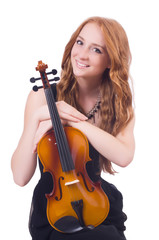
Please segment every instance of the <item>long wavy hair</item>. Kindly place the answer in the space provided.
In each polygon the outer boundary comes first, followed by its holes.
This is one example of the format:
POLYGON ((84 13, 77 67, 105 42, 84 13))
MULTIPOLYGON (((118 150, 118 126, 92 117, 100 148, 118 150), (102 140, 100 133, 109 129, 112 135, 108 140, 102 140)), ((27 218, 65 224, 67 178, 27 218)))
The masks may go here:
MULTIPOLYGON (((101 85, 101 96, 102 96, 100 112, 101 118, 100 128, 115 136, 124 128, 133 117, 132 98, 132 93, 131 88, 129 84, 130 76, 129 71, 131 60, 131 54, 128 41, 127 36, 122 26, 116 21, 112 19, 105 18, 99 17, 91 17, 83 22, 77 29, 73 34, 70 39, 65 48, 61 66, 62 67, 61 76, 61 80, 57 86, 58 100, 64 100, 69 104, 79 109, 80 109, 78 102, 78 85, 73 72, 71 61, 71 51, 74 44, 79 34, 84 26, 88 23, 94 23, 98 25, 102 31, 107 49, 107 51, 111 61, 111 69, 106 69, 103 75, 103 79, 101 85)), ((100 154, 100 166, 101 170, 114 174, 115 172, 110 161, 102 156, 100 154)))

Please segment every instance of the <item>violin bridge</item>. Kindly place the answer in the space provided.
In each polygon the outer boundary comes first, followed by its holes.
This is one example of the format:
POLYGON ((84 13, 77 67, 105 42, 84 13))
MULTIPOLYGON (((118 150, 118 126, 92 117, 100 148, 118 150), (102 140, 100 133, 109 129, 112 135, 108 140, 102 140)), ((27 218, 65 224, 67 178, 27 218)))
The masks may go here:
POLYGON ((65 185, 66 186, 78 183, 80 181, 77 179, 69 182, 66 182, 65 185))

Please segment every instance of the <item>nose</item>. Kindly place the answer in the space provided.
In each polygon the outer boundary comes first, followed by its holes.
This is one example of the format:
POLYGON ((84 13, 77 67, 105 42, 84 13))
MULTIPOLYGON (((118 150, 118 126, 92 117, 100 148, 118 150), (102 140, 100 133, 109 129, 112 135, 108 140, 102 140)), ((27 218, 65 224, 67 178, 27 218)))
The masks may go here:
POLYGON ((87 60, 89 57, 89 52, 88 48, 84 47, 82 47, 79 52, 79 57, 82 61, 82 59, 87 60))

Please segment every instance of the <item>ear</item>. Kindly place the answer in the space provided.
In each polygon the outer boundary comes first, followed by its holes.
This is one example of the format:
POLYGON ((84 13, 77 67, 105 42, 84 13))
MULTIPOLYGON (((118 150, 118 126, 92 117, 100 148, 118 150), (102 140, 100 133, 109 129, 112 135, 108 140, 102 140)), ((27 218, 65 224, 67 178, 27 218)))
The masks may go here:
POLYGON ((105 70, 106 71, 110 70, 111 66, 111 64, 108 64, 105 70))

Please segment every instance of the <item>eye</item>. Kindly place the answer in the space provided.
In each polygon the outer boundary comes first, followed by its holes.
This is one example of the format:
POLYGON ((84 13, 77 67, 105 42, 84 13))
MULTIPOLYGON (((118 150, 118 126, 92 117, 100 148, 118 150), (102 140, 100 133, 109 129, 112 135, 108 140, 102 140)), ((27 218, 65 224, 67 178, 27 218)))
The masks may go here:
POLYGON ((98 48, 93 48, 93 51, 100 54, 102 53, 100 49, 98 48))
POLYGON ((79 45, 83 45, 83 42, 81 40, 77 39, 76 43, 79 45))

